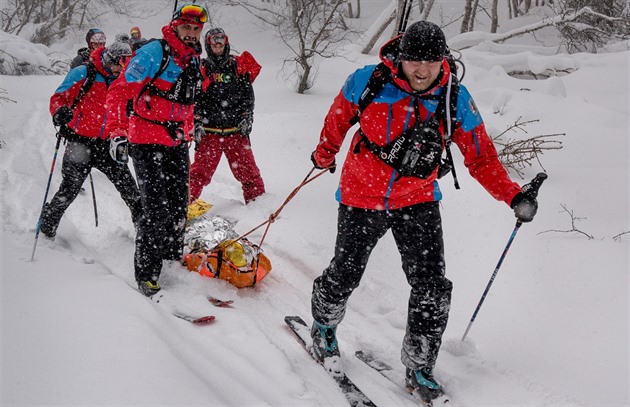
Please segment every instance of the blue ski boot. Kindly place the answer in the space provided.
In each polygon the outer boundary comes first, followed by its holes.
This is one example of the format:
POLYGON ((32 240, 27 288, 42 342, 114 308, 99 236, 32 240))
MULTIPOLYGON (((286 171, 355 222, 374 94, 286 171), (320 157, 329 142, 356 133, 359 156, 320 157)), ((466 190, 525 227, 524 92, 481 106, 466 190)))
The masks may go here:
POLYGON ((328 372, 334 376, 342 374, 340 354, 336 337, 336 326, 330 326, 324 325, 316 321, 314 321, 311 331, 311 336, 313 340, 313 353, 316 359, 325 367, 328 372))
MULTIPOLYGON (((432 369, 423 368, 418 370, 412 370, 408 368, 406 370, 406 386, 410 392, 416 391, 423 401, 430 404, 435 400, 438 401, 437 399, 441 400, 446 398, 446 403, 448 400, 444 394, 443 388, 435 379, 432 374, 432 369)), ((438 402, 432 405, 440 405, 438 402)))

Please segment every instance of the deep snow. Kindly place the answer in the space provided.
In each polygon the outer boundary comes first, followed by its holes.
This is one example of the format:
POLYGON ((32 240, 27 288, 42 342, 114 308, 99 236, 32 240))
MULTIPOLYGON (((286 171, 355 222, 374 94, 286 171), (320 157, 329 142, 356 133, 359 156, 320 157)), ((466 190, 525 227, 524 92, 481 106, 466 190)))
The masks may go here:
MULTIPOLYGON (((345 399, 325 372, 310 359, 284 325, 283 316, 297 313, 310 321, 310 292, 313 279, 326 267, 333 253, 337 204, 333 198, 339 174, 326 174, 301 189, 271 226, 262 248, 273 263, 273 272, 254 289, 238 289, 222 281, 202 278, 175 264, 166 265, 161 279, 169 304, 196 313, 217 315, 214 325, 198 327, 177 319, 133 290, 133 230, 128 211, 112 185, 97 170, 93 174, 99 210, 99 226, 95 229, 89 184, 65 214, 55 243, 40 239, 33 264, 29 260, 55 143, 47 99, 64 78, 60 76, 1 77, 1 86, 14 102, 2 103, 2 142, 0 172, 2 223, 2 374, 1 401, 3 406, 345 406, 345 399), (214 308, 203 299, 206 294, 236 301, 233 309, 214 308)), ((447 274, 454 284, 452 309, 436 371, 457 406, 628 406, 629 236, 629 220, 629 164, 628 51, 600 54, 556 55, 539 46, 497 46, 486 43, 463 52, 468 71, 464 82, 473 95, 491 134, 497 135, 517 120, 541 120, 526 127, 527 134, 512 131, 510 139, 562 132, 563 149, 546 153, 540 158, 550 177, 540 190, 538 216, 521 228, 465 343, 459 341, 514 226, 513 212, 504 204, 493 200, 464 170, 458 150, 455 155, 462 191, 455 191, 449 176, 442 181, 447 274), (537 81, 507 77, 505 71, 515 68, 539 70, 572 66, 574 73, 537 81), (561 205, 574 212, 577 228, 593 236, 593 240, 571 230, 571 218, 561 205)), ((216 206, 209 213, 238 221, 235 229, 243 234, 267 219, 311 170, 309 156, 317 142, 324 115, 347 75, 363 64, 376 62, 376 56, 360 55, 354 47, 348 47, 352 60, 327 60, 322 63, 317 84, 307 95, 296 95, 278 74, 284 51, 270 32, 236 22, 247 17, 236 8, 222 9, 219 21, 238 50, 249 50, 264 66, 255 84, 257 99, 252 144, 269 193, 245 207, 239 189, 224 160, 202 197, 216 206)), ((347 316, 338 332, 346 372, 378 406, 414 405, 413 399, 358 361, 352 354, 357 349, 377 350, 388 363, 403 371, 398 357, 404 330, 408 289, 393 240, 389 232, 376 246, 361 285, 350 300, 347 316)), ((49 199, 59 186, 62 149, 56 164, 49 199)), ((542 169, 536 165, 525 170, 525 181, 512 174, 521 185, 542 169)), ((107 36, 136 24, 112 22, 107 36)), ((159 26, 150 26, 144 36, 158 35, 159 26)), ((251 240, 261 239, 261 228, 251 240)), ((343 161, 347 145, 337 159, 343 161)))

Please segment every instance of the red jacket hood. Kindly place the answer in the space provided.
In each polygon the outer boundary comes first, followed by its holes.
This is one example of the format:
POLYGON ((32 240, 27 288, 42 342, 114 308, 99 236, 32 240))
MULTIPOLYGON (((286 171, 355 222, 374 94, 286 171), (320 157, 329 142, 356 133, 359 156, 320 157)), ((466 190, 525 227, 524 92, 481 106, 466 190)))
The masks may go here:
POLYGON ((379 56, 381 60, 390 70, 395 84, 401 89, 409 93, 421 95, 433 93, 438 89, 448 83, 448 79, 451 72, 449 64, 444 57, 443 59, 441 68, 442 72, 438 83, 433 87, 421 93, 416 92, 411 88, 400 67, 399 54, 399 49, 402 33, 390 40, 382 46, 379 52, 379 56))
POLYGON ((90 55, 90 61, 96 69, 98 73, 102 75, 106 78, 116 79, 116 78, 108 68, 104 65, 103 60, 103 53, 106 49, 105 47, 101 47, 92 51, 90 55))
POLYGON ((187 45, 181 40, 177 36, 171 24, 166 26, 162 27, 162 31, 163 37, 170 46, 174 61, 181 67, 187 67, 190 63, 192 59, 200 57, 202 50, 201 46, 198 42, 194 48, 187 45))

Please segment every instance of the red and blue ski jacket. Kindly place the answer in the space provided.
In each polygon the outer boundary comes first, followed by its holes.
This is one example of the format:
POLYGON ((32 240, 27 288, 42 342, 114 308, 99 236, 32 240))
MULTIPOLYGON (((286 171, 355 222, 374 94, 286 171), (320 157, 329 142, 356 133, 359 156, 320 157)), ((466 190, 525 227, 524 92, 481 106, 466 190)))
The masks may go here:
MULTIPOLYGON (((105 48, 100 48, 92 51, 90 64, 97 70, 94 81, 90 87, 73 109, 74 117, 68 124, 68 128, 78 135, 90 138, 107 138, 104 131, 105 123, 105 103, 108 86, 116 79, 102 62, 102 54, 105 48)), ((61 84, 50 98, 49 109, 52 116, 62 106, 71 107, 78 96, 83 85, 88 78, 88 65, 80 65, 70 70, 61 84)))
MULTIPOLYGON (((442 196, 437 179, 437 169, 426 179, 414 177, 400 177, 396 170, 382 161, 362 144, 358 151, 354 151, 361 138, 358 130, 354 135, 342 169, 339 187, 335 196, 339 202, 348 206, 368 209, 387 210, 405 207, 424 202, 440 200, 442 196)), ((443 61, 441 79, 437 85, 421 94, 415 93, 404 77, 396 61, 400 37, 396 37, 381 48, 380 58, 391 71, 394 83, 388 82, 361 114, 359 120, 360 128, 371 142, 380 146, 387 145, 415 123, 414 104, 418 104, 421 121, 425 120, 437 110, 438 100, 425 97, 429 95, 440 95, 446 91, 450 70, 447 60, 443 61)), ((452 131, 452 139, 464 156, 464 163, 473 177, 496 199, 510 204, 511 200, 521 189, 518 184, 510 180, 506 170, 498 159, 496 149, 487 133, 482 119, 466 86, 460 85, 457 103, 456 123, 452 131)), ((320 135, 320 140, 315 153, 320 164, 332 163, 352 125, 350 120, 358 114, 358 103, 376 66, 370 65, 359 69, 349 76, 330 108, 320 135)), ((441 123, 441 134, 445 133, 441 123)))
MULTIPOLYGON (((112 84, 107 96, 107 121, 106 132, 110 137, 114 135, 126 135, 131 143, 140 144, 156 144, 170 146, 176 146, 191 139, 191 134, 194 128, 194 104, 186 104, 149 92, 145 87, 160 71, 164 49, 160 41, 151 41, 137 50, 135 54, 117 81, 112 84), (173 138, 165 126, 160 123, 175 122, 180 124, 182 139, 173 138), (128 116, 128 104, 131 100, 134 113, 128 116)), ((168 64, 161 74, 153 80, 153 85, 162 92, 169 93, 185 69, 192 64, 199 64, 200 51, 188 46, 179 39, 171 26, 167 25, 161 29, 170 53, 168 64)))

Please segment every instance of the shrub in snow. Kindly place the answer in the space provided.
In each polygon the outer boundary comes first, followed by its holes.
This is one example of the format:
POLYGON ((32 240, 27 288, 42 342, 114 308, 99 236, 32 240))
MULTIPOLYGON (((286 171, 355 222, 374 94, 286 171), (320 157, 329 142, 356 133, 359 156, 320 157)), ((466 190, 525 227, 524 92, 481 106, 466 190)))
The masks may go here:
POLYGON ((0 74, 5 75, 39 75, 43 74, 48 75, 65 74, 68 70, 67 56, 53 52, 47 47, 41 44, 34 44, 20 37, 0 31, 0 74))

